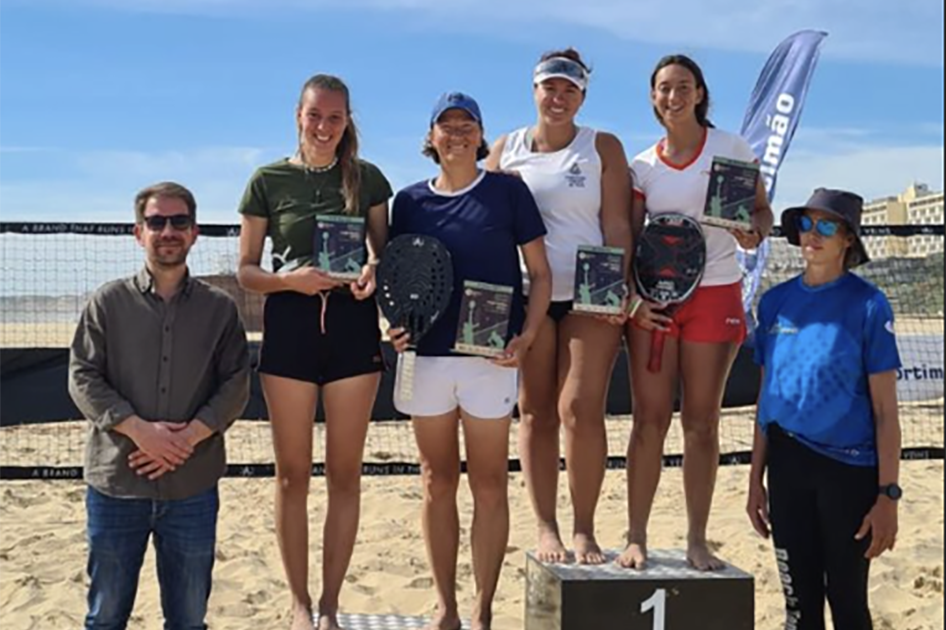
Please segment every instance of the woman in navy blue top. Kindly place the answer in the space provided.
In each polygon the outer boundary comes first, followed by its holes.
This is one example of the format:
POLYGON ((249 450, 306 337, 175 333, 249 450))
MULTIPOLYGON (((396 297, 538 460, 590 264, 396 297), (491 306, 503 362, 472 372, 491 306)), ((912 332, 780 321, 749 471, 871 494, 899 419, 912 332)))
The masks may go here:
MULTIPOLYGON (((391 215, 391 237, 417 233, 439 239, 451 253, 455 283, 452 302, 426 335, 419 340, 413 374, 400 360, 394 402, 399 411, 412 417, 422 466, 424 494, 423 529, 438 598, 438 611, 429 630, 460 630, 456 583, 460 525, 457 497, 461 469, 458 430, 462 424, 474 510, 471 530, 476 598, 470 630, 492 630, 492 606, 507 549, 509 533, 508 458, 512 411, 518 394, 518 366, 533 344, 550 304, 551 276, 544 246, 545 226, 530 190, 518 177, 482 171, 477 164, 487 155, 481 110, 474 99, 458 92, 444 95, 435 106, 424 152, 441 167, 438 176, 401 190, 396 197, 391 215), (507 287, 513 295, 504 355, 492 360, 455 353, 464 290, 467 281, 507 287), (524 304, 520 252, 525 262, 531 283, 530 301, 524 304), (413 379, 413 395, 405 396, 400 385, 407 378, 413 379)), ((405 351, 408 339, 403 330, 390 331, 396 350, 405 351)))
POLYGON ((760 303, 756 358, 763 371, 747 511, 755 529, 764 537, 773 536, 786 602, 786 628, 796 630, 825 630, 825 599, 829 602, 835 629, 869 630, 873 628, 868 602, 869 562, 895 546, 898 529, 899 474, 901 442, 896 383, 901 363, 897 347, 893 311, 883 292, 850 271, 869 260, 859 233, 864 200, 848 192, 819 189, 805 207, 787 210, 782 217, 783 229, 791 244, 801 247, 806 264, 804 275, 769 290, 760 303), (768 489, 763 477, 768 470, 768 489))

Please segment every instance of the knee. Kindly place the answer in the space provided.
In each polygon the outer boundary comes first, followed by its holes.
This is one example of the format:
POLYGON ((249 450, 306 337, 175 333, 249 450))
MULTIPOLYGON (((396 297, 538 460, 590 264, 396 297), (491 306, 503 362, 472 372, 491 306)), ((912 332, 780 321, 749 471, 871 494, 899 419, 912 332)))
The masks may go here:
POLYGON ((94 629, 124 628, 129 621, 132 611, 132 607, 123 602, 113 598, 107 594, 99 592, 100 593, 91 593, 89 598, 90 608, 86 620, 86 627, 94 629))
POLYGON ((308 494, 310 485, 312 470, 307 467, 288 467, 277 470, 277 489, 283 496, 300 497, 304 497, 308 494))
POLYGON ((508 477, 505 472, 492 474, 471 476, 470 484, 475 504, 483 509, 494 510, 508 504, 508 477))
POLYGON ((425 464, 423 472, 423 482, 425 493, 425 499, 430 503, 445 501, 455 501, 459 485, 460 474, 459 467, 446 470, 441 470, 433 469, 425 464))
POLYGON ((669 432, 672 420, 672 408, 654 407, 643 405, 635 405, 633 413, 633 421, 632 442, 638 444, 663 444, 669 432))
POLYGON ((553 434, 559 430, 560 425, 559 416, 554 405, 552 404, 533 405, 529 403, 525 403, 521 405, 520 414, 520 422, 522 426, 531 431, 536 433, 553 434))
POLYGON ((559 409, 562 425, 568 433, 590 435, 604 430, 604 420, 605 410, 603 405, 589 404, 588 399, 581 400, 576 398, 571 400, 564 401, 559 409))
POLYGON ((206 628, 205 622, 207 614, 210 591, 210 586, 209 581, 196 585, 192 584, 188 590, 162 595, 164 612, 170 628, 206 628))
POLYGON ((335 466, 329 468, 326 475, 327 487, 329 495, 334 497, 353 498, 360 496, 361 488, 361 472, 360 467, 343 467, 335 466))
POLYGON ((691 415, 685 414, 683 420, 683 427, 685 439, 688 443, 703 444, 715 444, 719 438, 719 412, 714 412, 691 415))

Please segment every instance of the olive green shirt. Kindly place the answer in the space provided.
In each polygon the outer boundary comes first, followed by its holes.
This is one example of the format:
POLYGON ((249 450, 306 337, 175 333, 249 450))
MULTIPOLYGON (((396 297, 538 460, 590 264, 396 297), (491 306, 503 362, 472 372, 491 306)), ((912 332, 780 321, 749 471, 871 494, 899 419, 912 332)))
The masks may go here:
MULTIPOLYGON (((342 170, 339 165, 325 173, 318 173, 285 159, 257 169, 249 182, 239 207, 240 214, 268 219, 268 233, 273 245, 273 270, 278 271, 286 265, 288 269, 313 263, 316 216, 345 214, 345 202, 342 190, 342 170)), ((368 162, 360 161, 361 175, 358 216, 367 218, 371 208, 385 203, 394 195, 391 185, 378 168, 368 162)))
POLYGON ((173 500, 191 497, 214 486, 226 470, 224 433, 243 411, 249 398, 250 368, 247 339, 234 302, 226 293, 188 275, 180 291, 168 303, 155 293, 153 279, 146 269, 133 277, 106 284, 93 295, 80 319, 71 348, 69 371, 69 391, 76 405, 90 423, 84 473, 87 483, 102 493, 118 498, 141 498, 173 500), (188 422, 199 418, 214 434, 196 446, 195 451, 183 466, 153 482, 138 476, 128 465, 128 456, 138 448, 131 439, 112 430, 134 414, 146 421, 188 422))

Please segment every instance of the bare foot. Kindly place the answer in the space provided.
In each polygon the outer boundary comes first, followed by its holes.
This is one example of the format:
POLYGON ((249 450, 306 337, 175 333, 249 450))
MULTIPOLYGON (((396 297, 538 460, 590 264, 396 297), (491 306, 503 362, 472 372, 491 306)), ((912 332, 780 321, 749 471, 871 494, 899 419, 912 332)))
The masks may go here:
POLYGON ((646 543, 630 543, 627 548, 617 561, 618 565, 626 569, 642 571, 647 568, 648 554, 646 543))
POLYGON ((492 626, 492 613, 481 613, 475 613, 471 621, 471 630, 491 630, 492 626))
POLYGON ((315 626, 313 624, 313 613, 311 607, 303 604, 296 604, 293 609, 292 614, 292 620, 290 630, 315 630, 315 626))
POLYGON ((720 571, 725 569, 726 565, 710 551, 706 542, 696 543, 691 542, 688 547, 687 558, 690 565, 695 569, 699 571, 708 572, 720 571))
POLYGON ((540 527, 538 547, 536 555, 538 560, 545 564, 565 564, 568 560, 568 552, 565 547, 557 528, 545 527, 540 527))
POLYGON ((320 615, 318 623, 317 630, 343 630, 339 623, 336 615, 329 615, 320 615))
POLYGON ((461 630, 462 626, 462 623, 457 612, 450 614, 438 612, 435 616, 432 621, 424 630, 461 630))
POLYGON ((575 552, 576 562, 581 565, 590 565, 595 566, 607 563, 607 558, 593 536, 585 534, 576 534, 574 538, 575 552))

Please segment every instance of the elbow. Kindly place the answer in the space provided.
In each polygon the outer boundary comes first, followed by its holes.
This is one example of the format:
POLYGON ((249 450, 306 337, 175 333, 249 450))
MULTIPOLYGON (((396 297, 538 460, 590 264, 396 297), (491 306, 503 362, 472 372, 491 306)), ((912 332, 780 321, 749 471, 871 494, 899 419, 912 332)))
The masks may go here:
POLYGON ((632 234, 631 221, 629 217, 615 218, 604 222, 602 226, 602 231, 606 242, 609 246, 618 247, 628 250, 631 244, 632 234))
POLYGON ((533 293, 541 292, 546 290, 551 294, 552 280, 551 271, 547 264, 542 267, 530 270, 530 283, 533 293))
POLYGON ((249 265, 241 263, 237 271, 236 278, 239 285, 242 289, 246 290, 250 290, 250 287, 248 285, 248 269, 249 265))

